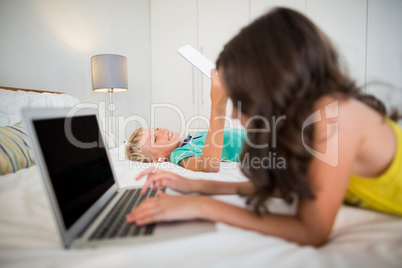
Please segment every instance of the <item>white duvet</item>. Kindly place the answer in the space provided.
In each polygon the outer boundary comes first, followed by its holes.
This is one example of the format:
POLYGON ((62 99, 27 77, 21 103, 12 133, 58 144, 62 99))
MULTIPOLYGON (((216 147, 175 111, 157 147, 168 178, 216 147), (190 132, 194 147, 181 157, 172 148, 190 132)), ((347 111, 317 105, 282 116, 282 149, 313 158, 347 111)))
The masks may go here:
MULTIPOLYGON (((329 242, 322 248, 304 247, 276 238, 222 224, 217 224, 218 232, 139 246, 130 245, 88 249, 73 249, 65 250, 62 246, 40 174, 39 167, 34 167, 0 177, 0 267, 377 267, 402 267, 402 218, 380 213, 347 207, 342 207, 338 214, 329 242)), ((118 148, 111 151, 111 157, 120 186, 125 187, 143 184, 143 181, 135 182, 133 178, 147 166, 133 165, 122 156, 118 148)), ((165 163, 161 168, 181 173, 190 178, 199 178, 236 181, 245 180, 238 168, 230 164, 223 164, 222 170, 217 174, 196 173, 165 163)), ((270 204, 271 208, 282 213, 294 213, 294 207, 285 205, 279 200, 274 199, 270 204)), ((217 198, 243 207, 245 201, 235 196, 217 196, 217 198)))

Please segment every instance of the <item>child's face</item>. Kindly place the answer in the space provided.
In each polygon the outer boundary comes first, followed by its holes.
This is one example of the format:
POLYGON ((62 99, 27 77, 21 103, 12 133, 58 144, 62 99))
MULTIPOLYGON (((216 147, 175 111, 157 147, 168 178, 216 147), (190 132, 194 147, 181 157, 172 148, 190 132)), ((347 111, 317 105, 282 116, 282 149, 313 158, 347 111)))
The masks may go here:
POLYGON ((172 152, 177 148, 180 142, 180 138, 179 133, 172 132, 166 129, 162 128, 156 128, 158 129, 152 128, 154 129, 144 129, 142 135, 141 144, 143 144, 142 148, 145 154, 154 158, 161 157, 169 157, 172 152))

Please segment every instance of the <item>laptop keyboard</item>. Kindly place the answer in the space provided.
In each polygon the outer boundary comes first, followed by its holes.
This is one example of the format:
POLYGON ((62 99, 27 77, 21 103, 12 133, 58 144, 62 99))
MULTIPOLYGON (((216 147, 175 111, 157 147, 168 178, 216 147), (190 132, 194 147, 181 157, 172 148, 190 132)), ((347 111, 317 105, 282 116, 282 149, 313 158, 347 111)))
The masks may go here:
MULTIPOLYGON (((134 189, 126 190, 114 206, 109 212, 102 222, 93 233, 88 240, 98 240, 108 238, 115 238, 131 236, 148 235, 152 234, 156 224, 151 224, 143 226, 138 226, 134 224, 130 224, 126 222, 126 216, 131 210, 137 206, 146 198, 156 196, 157 191, 150 188, 148 188, 147 192, 143 195, 140 194, 141 189, 134 189)), ((165 188, 160 190, 165 191, 165 188)))

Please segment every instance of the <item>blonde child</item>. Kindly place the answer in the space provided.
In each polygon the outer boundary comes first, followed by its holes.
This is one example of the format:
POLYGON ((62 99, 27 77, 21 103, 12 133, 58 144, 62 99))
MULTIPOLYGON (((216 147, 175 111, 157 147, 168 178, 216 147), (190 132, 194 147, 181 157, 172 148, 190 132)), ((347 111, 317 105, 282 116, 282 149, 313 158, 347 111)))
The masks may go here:
POLYGON ((158 162, 169 161, 175 164, 194 171, 215 172, 219 171, 221 161, 227 161, 238 162, 241 151, 245 140, 246 132, 244 129, 223 129, 223 135, 219 137, 211 135, 208 137, 208 133, 217 133, 215 129, 207 132, 199 132, 192 135, 189 134, 184 140, 180 140, 179 134, 164 128, 149 129, 139 128, 133 132, 126 146, 126 157, 132 161, 147 162, 158 162))
MULTIPOLYGON (((238 161, 245 141, 246 133, 245 129, 224 129, 226 112, 227 96, 221 91, 211 90, 211 110, 210 123, 208 131, 196 133, 192 135, 188 135, 186 139, 180 140, 179 134, 164 128, 150 129, 140 128, 133 132, 127 143, 125 153, 127 158, 133 161, 148 162, 152 162, 169 161, 175 164, 194 171, 213 172, 219 172, 221 161, 238 161)), ((211 83, 211 88, 216 87, 217 79, 212 79, 211 83)))

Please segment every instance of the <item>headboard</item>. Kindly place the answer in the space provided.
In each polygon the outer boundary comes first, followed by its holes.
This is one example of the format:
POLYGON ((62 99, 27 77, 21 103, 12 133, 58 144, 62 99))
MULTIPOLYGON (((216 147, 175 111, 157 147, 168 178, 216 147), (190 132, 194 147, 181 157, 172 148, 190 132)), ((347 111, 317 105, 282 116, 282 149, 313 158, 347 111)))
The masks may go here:
POLYGON ((64 92, 60 92, 48 91, 40 90, 28 89, 20 88, 8 87, 0 86, 0 89, 2 89, 16 91, 24 91, 28 92, 45 93, 61 94, 65 94, 64 92))

